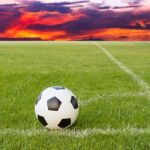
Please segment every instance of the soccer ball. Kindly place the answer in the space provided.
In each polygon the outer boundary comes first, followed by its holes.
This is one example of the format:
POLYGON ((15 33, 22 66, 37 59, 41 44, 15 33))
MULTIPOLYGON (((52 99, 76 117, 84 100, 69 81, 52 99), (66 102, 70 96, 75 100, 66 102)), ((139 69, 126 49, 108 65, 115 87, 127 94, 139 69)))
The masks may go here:
POLYGON ((48 129, 61 129, 70 127, 76 120, 79 112, 79 107, 76 96, 68 89, 60 86, 52 86, 54 87, 50 87, 41 92, 41 93, 37 99, 35 106, 35 112, 36 116, 40 123, 48 129))

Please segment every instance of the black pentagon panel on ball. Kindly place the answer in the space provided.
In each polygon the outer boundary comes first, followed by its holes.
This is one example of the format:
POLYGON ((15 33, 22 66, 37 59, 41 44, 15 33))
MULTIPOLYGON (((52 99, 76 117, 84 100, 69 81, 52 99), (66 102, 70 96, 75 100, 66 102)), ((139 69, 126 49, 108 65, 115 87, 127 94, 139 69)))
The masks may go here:
POLYGON ((66 89, 64 87, 60 86, 54 86, 51 88, 54 88, 56 90, 61 90, 66 89))
POLYGON ((62 119, 58 125, 60 128, 64 128, 70 125, 71 123, 71 119, 69 118, 65 118, 67 119, 62 119))
POLYGON ((73 95, 71 98, 71 103, 75 110, 76 109, 78 108, 78 104, 77 100, 73 95))
POLYGON ((39 102, 42 96, 42 92, 38 97, 36 101, 36 104, 39 102))
POLYGON ((44 126, 48 125, 48 124, 44 118, 45 117, 43 117, 39 115, 38 114, 38 119, 40 123, 44 126))
POLYGON ((47 101, 48 110, 57 111, 58 111, 59 108, 61 104, 61 102, 57 97, 53 97, 47 101))

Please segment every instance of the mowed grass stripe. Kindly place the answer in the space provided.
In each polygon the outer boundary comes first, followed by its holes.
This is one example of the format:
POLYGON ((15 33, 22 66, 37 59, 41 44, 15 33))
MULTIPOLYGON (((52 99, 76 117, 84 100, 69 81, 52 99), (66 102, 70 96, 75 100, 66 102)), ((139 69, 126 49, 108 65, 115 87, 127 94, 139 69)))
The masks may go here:
POLYGON ((133 78, 134 82, 135 80, 141 88, 141 90, 147 93, 148 98, 150 98, 150 88, 148 84, 136 74, 130 69, 117 59, 105 48, 100 44, 96 42, 93 43, 108 56, 118 67, 126 73, 133 78))
POLYGON ((91 136, 98 135, 119 135, 117 134, 126 135, 132 135, 134 136, 139 135, 150 134, 150 128, 137 128, 128 126, 125 128, 105 128, 107 129, 98 128, 78 130, 79 129, 73 130, 74 129, 62 130, 56 130, 38 129, 13 129, 11 128, 1 129, 0 132, 1 135, 22 136, 31 136, 46 135, 65 136, 81 138, 91 136))

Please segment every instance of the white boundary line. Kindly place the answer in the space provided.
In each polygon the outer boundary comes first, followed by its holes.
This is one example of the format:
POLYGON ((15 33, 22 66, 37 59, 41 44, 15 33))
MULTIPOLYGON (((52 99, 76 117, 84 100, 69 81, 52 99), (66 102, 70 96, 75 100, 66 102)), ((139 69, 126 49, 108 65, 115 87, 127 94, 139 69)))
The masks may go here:
MULTIPOLYGON (((128 135, 137 135, 150 134, 150 128, 136 128, 128 126, 124 128, 116 128, 118 129, 110 128, 103 129, 99 128, 95 128, 91 129, 92 128, 82 129, 77 129, 57 130, 52 130, 48 131, 47 129, 18 129, 8 128, 0 129, 0 135, 4 135, 5 136, 9 135, 18 136, 26 136, 24 137, 32 136, 47 135, 64 136, 74 137, 78 138, 82 138, 90 136, 93 136, 97 134, 104 135, 116 135, 121 134, 128 135)), ((83 101, 80 101, 80 105, 84 106, 98 101, 104 98, 116 97, 122 97, 131 96, 135 97, 140 96, 145 96, 144 93, 140 92, 138 93, 123 93, 118 94, 116 93, 109 95, 98 95, 83 101)))
POLYGON ((141 88, 143 92, 144 91, 147 95, 149 99, 150 97, 150 88, 148 84, 136 74, 130 69, 117 59, 105 48, 101 45, 96 42, 93 43, 108 56, 114 63, 115 64, 122 70, 131 77, 132 77, 133 80, 136 81, 141 88))
POLYGON ((87 99, 84 99, 83 101, 83 99, 79 101, 79 103, 81 106, 88 105, 92 103, 94 103, 100 100, 112 98, 110 97, 122 97, 120 98, 127 97, 141 97, 146 96, 148 95, 143 92, 134 93, 128 92, 126 93, 114 93, 109 95, 105 94, 100 95, 100 94, 87 99))
POLYGON ((96 128, 90 129, 91 128, 84 129, 79 130, 81 129, 74 130, 76 129, 70 130, 72 129, 62 130, 49 130, 49 131, 45 129, 14 129, 8 128, 4 129, 0 129, 0 135, 8 136, 6 135, 17 136, 15 135, 20 136, 29 137, 43 135, 47 135, 64 136, 80 138, 84 138, 85 137, 97 135, 97 134, 102 135, 132 135, 134 136, 139 135, 150 134, 150 128, 139 128, 129 127, 130 126, 123 128, 108 128, 104 129, 100 128, 96 128))

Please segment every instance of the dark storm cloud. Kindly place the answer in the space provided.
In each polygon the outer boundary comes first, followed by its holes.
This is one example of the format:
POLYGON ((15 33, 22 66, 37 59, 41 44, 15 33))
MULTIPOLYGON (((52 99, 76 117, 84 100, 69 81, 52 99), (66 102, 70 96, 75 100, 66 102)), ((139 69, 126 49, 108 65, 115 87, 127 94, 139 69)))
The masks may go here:
POLYGON ((117 7, 113 7, 113 9, 123 9, 134 8, 142 7, 139 5, 132 5, 134 6, 129 6, 117 7))
POLYGON ((112 7, 106 6, 102 6, 104 7, 99 7, 99 9, 110 9, 112 7))
POLYGON ((141 4, 139 3, 143 0, 130 0, 129 3, 129 5, 136 5, 141 4))
POLYGON ((23 1, 25 5, 26 4, 27 6, 26 11, 32 12, 47 11, 51 11, 49 12, 56 11, 62 13, 68 13, 72 12, 72 8, 76 6, 76 7, 84 3, 88 3, 90 1, 86 0, 85 0, 83 1, 67 2, 51 3, 44 3, 40 1, 23 1))
POLYGON ((79 5, 77 4, 88 3, 90 1, 88 0, 83 0, 85 1, 81 0, 83 1, 77 1, 71 2, 67 2, 63 1, 65 2, 53 3, 54 4, 64 5, 62 6, 66 5, 77 5, 75 4, 79 5))
POLYGON ((131 12, 116 12, 111 10, 105 11, 91 10, 87 9, 82 12, 82 13, 86 14, 84 16, 72 21, 69 21, 65 23, 57 25, 53 25, 35 24, 31 25, 27 27, 28 29, 44 31, 51 31, 60 30, 64 30, 71 34, 73 34, 85 32, 92 30, 98 29, 109 28, 113 28, 132 29, 150 29, 150 27, 148 24, 144 27, 137 23, 135 26, 131 26, 131 23, 135 21, 146 20, 149 18, 150 18, 150 13, 148 12, 143 13, 139 14, 135 14, 131 12))
MULTIPOLYGON (((72 11, 72 6, 69 5, 76 5, 84 3, 89 1, 84 0, 86 1, 70 2, 52 3, 43 3, 39 1, 22 1, 23 3, 23 5, 11 4, 0 5, 0 31, 1 33, 8 29, 9 27, 13 25, 13 23, 17 21, 17 18, 19 21, 20 16, 21 16, 26 12, 39 12, 43 11, 54 12, 59 12, 60 14, 64 14, 71 13, 72 11)), ((42 18, 49 18, 53 16, 54 18, 54 14, 44 14, 42 18)))
POLYGON ((52 11, 50 12, 55 11, 62 13, 68 13, 72 12, 71 8, 65 6, 59 3, 50 3, 48 4, 36 1, 36 2, 29 3, 27 9, 26 7, 26 11, 32 12, 47 11, 52 11))
POLYGON ((8 11, 4 8, 0 8, 0 12, 6 12, 8 11))
POLYGON ((18 10, 14 9, 14 7, 13 6, 9 7, 11 6, 0 6, 0 32, 3 32, 9 28, 13 23, 14 22, 21 16, 21 14, 18 10))

